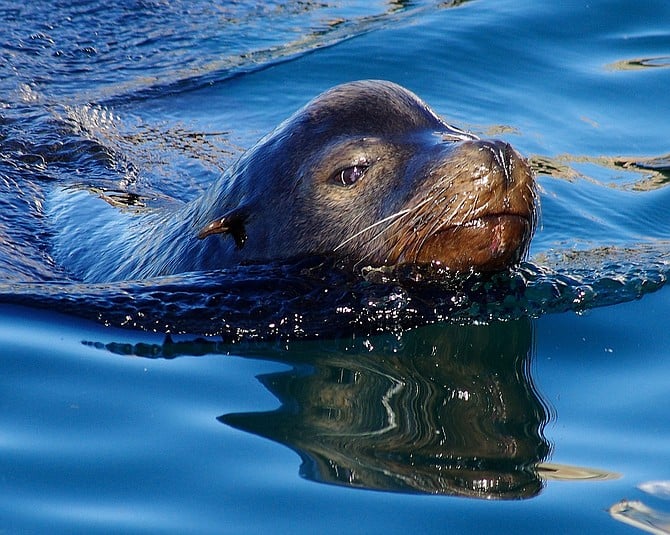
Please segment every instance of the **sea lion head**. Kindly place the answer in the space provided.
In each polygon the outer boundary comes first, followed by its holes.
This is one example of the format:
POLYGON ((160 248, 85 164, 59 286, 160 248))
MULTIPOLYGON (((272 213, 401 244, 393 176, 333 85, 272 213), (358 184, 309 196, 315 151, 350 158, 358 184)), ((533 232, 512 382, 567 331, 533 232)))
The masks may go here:
MULTIPOLYGON (((526 254, 536 221, 536 187, 529 165, 508 143, 482 139, 447 124, 413 93, 395 84, 383 81, 361 81, 340 85, 315 98, 244 155, 231 174, 232 184, 227 190, 235 202, 223 201, 198 228, 201 239, 214 234, 231 234, 236 246, 231 254, 241 261, 277 259, 310 254, 334 254, 360 265, 396 265, 406 263, 434 263, 456 271, 487 271, 504 269, 520 261, 526 254)), ((231 247, 231 236, 218 236, 231 247)))

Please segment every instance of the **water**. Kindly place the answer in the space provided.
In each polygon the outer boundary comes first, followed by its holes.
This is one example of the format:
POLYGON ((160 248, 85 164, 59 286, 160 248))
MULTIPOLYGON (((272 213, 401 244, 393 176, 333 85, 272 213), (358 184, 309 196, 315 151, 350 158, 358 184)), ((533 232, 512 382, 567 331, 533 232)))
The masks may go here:
MULTIPOLYGON (((653 511, 642 520, 660 522, 670 513, 667 493, 643 483, 669 480, 668 367, 668 219, 669 6, 663 1, 533 3, 477 0, 456 5, 413 2, 258 3, 134 2, 113 8, 97 2, 0 3, 4 29, 0 32, 0 175, 5 183, 0 216, 1 338, 0 526, 8 531, 96 532, 405 532, 420 526, 424 532, 634 532, 608 512, 623 499, 642 502, 653 511), (328 340, 225 344, 219 338, 199 339, 186 313, 178 336, 117 327, 134 298, 173 321, 149 296, 169 304, 200 278, 113 288, 75 286, 48 258, 49 235, 39 219, 53 185, 75 182, 186 199, 201 190, 247 147, 313 96, 337 83, 362 78, 386 78, 412 89, 449 121, 480 134, 505 138, 532 160, 541 187, 542 217, 522 279, 529 283, 511 304, 494 289, 489 310, 406 332, 402 317, 379 336, 345 334, 328 340)), ((224 306, 232 306, 233 282, 220 289, 224 306)))

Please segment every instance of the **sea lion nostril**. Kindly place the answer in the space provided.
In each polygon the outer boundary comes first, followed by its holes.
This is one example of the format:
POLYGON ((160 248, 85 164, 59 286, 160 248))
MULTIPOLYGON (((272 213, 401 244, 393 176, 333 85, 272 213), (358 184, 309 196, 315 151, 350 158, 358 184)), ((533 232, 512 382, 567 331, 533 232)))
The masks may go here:
POLYGON ((478 143, 481 147, 491 151, 491 153, 495 156, 497 160, 502 161, 510 160, 508 159, 513 152, 513 150, 509 144, 505 142, 497 140, 483 140, 478 143))
POLYGON ((502 175, 503 180, 506 187, 511 187, 515 182, 513 170, 514 162, 520 158, 508 142, 497 140, 483 140, 478 142, 479 147, 483 150, 489 151, 492 159, 491 163, 497 168, 502 175))

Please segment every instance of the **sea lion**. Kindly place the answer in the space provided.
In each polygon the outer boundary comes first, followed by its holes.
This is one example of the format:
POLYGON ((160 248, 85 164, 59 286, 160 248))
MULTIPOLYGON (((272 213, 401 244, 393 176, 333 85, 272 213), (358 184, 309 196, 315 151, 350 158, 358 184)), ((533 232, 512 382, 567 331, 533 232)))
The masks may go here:
POLYGON ((177 208, 143 214, 121 213, 102 202, 83 202, 87 192, 61 191, 52 209, 56 232, 54 258, 84 281, 114 281, 220 268, 246 262, 281 260, 309 254, 335 255, 358 266, 396 265, 406 263, 436 263, 452 270, 500 270, 519 262, 526 254, 536 221, 536 186, 527 162, 507 142, 483 140, 446 123, 415 95, 399 85, 385 81, 365 80, 338 85, 315 98, 247 151, 203 195, 177 208))

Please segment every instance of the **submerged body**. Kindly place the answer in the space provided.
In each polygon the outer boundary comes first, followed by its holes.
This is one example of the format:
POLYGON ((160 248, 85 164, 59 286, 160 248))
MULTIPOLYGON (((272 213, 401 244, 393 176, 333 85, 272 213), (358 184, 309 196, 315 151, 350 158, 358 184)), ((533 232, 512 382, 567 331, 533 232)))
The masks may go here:
POLYGON ((504 269, 520 261, 527 252, 536 220, 536 192, 534 179, 526 162, 507 143, 481 140, 444 122, 411 92, 388 81, 360 81, 337 86, 311 101, 248 151, 201 196, 179 207, 145 213, 124 213, 84 191, 59 191, 51 203, 55 232, 54 258, 77 277, 90 282, 126 280, 226 267, 240 263, 286 259, 311 254, 336 255, 356 265, 394 265, 406 263, 437 263, 454 271, 487 271, 504 269))

